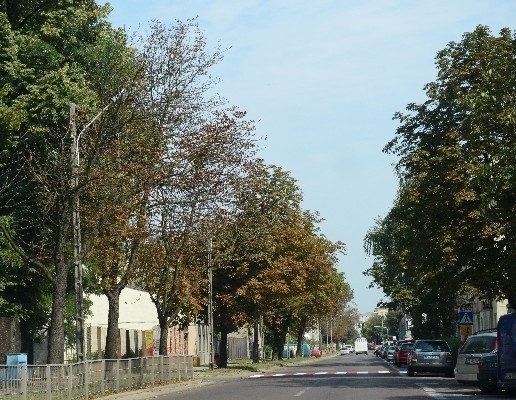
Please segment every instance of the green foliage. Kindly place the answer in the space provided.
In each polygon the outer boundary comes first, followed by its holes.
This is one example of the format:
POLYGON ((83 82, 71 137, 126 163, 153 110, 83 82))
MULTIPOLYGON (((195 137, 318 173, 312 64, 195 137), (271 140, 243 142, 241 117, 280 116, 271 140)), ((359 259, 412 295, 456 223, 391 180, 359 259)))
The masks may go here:
POLYGON ((473 32, 464 34, 461 42, 452 42, 436 56, 438 75, 436 81, 425 85, 428 100, 421 104, 408 104, 406 113, 397 113, 395 117, 399 122, 395 138, 387 144, 384 150, 399 156, 397 171, 400 178, 400 186, 394 206, 385 218, 378 221, 365 237, 366 249, 375 258, 372 267, 367 272, 392 300, 394 306, 402 305, 416 320, 415 330, 421 334, 439 336, 452 330, 457 298, 460 294, 474 290, 489 298, 505 298, 516 301, 516 293, 509 277, 514 275, 514 248, 508 244, 514 240, 515 219, 514 174, 515 122, 516 110, 513 105, 516 94, 515 35, 508 29, 501 30, 499 36, 493 36, 486 26, 478 26, 473 32), (417 321, 422 313, 427 319, 417 321))

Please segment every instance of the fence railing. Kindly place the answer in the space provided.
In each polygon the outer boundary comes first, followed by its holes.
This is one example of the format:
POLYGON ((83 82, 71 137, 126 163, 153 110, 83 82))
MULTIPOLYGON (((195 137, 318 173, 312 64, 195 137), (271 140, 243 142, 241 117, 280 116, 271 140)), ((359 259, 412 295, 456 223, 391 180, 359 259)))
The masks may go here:
POLYGON ((193 356, 158 356, 127 359, 105 360, 95 360, 72 364, 54 365, 38 365, 0 366, 0 399, 29 400, 67 400, 96 398, 115 393, 151 387, 193 378, 193 356))

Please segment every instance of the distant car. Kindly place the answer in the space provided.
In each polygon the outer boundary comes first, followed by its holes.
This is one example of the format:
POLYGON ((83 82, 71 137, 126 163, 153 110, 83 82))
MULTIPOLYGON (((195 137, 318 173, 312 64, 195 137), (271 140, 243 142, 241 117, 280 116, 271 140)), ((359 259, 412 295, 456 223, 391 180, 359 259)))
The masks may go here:
POLYGON ((340 355, 346 355, 350 354, 350 349, 347 347, 345 346, 340 349, 340 355))
POLYGON ((383 346, 382 347, 380 355, 381 358, 385 359, 387 358, 387 354, 389 346, 390 345, 386 344, 383 346))
POLYGON ((453 377, 454 375, 453 363, 451 350, 447 342, 443 340, 416 340, 408 356, 407 363, 407 376, 414 376, 415 372, 429 372, 444 373, 446 377, 453 377))
POLYGON ((395 352, 393 362, 396 366, 401 367, 402 364, 407 364, 407 359, 413 345, 413 343, 407 342, 408 343, 404 343, 397 347, 397 351, 395 352))
POLYGON ((313 348, 311 351, 311 357, 315 357, 317 358, 321 357, 322 353, 320 349, 318 348, 313 348))
POLYGON ((465 384, 470 383, 476 383, 477 381, 478 365, 484 357, 497 353, 497 333, 495 329, 491 330, 481 331, 469 336, 458 352, 455 370, 455 378, 457 382, 465 384))
POLYGON ((498 379, 498 358, 496 353, 491 353, 484 356, 477 365, 478 369, 477 376, 477 384, 482 393, 490 394, 494 394, 498 393, 498 389, 497 385, 498 379))
POLYGON ((396 346, 392 345, 387 347, 387 350, 385 359, 388 361, 393 361, 394 354, 396 346))
POLYGON ((368 343, 368 350, 373 351, 375 350, 375 344, 373 343, 368 343))

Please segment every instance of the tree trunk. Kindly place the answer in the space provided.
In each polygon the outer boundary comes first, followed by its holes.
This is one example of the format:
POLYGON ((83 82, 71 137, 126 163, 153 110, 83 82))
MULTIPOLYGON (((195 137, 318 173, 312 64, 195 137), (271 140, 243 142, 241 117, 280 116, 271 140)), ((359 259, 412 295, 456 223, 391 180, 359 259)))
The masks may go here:
POLYGON ((159 318, 160 334, 159 354, 164 356, 168 355, 168 337, 169 331, 168 322, 167 318, 159 318))
POLYGON ((259 358, 259 328, 258 323, 259 325, 259 319, 255 318, 253 325, 253 340, 252 357, 253 363, 257 363, 260 361, 259 358))
POLYGON ((297 348, 296 352, 297 356, 303 356, 303 351, 302 347, 303 345, 304 331, 300 330, 298 330, 296 335, 297 343, 297 348))
POLYGON ((58 275, 54 285, 53 285, 51 318, 48 339, 48 347, 47 364, 63 364, 64 362, 65 334, 64 336, 64 316, 66 300, 67 278, 66 280, 69 268, 66 268, 62 263, 58 268, 58 275))
POLYGON ((104 358, 107 359, 118 359, 118 345, 119 331, 118 327, 119 311, 119 292, 117 291, 105 293, 108 298, 109 305, 108 316, 108 323, 106 339, 106 344, 104 358))
POLYGON ((219 358, 217 363, 217 367, 220 368, 227 368, 228 366, 228 350, 227 352, 228 344, 228 332, 229 334, 227 327, 223 324, 221 327, 221 336, 219 354, 219 358))
POLYGON ((283 358, 283 351, 285 343, 284 342, 284 335, 283 335, 278 332, 274 330, 272 333, 273 333, 273 346, 277 353, 278 360, 282 360, 283 358))

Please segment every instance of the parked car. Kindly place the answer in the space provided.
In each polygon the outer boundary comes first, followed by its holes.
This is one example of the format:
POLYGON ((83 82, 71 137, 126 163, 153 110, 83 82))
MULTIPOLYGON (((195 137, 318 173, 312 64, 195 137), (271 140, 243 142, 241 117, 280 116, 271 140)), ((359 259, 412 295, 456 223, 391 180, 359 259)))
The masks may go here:
POLYGON ((477 366, 477 384, 482 393, 490 394, 494 394, 498 393, 498 389, 497 385, 498 381, 498 357, 496 352, 494 353, 490 353, 482 357, 477 366))
POLYGON ((396 366, 401 367, 402 364, 407 364, 407 359, 410 352, 412 348, 413 344, 412 342, 406 342, 397 347, 397 351, 395 352, 393 362, 396 366))
POLYGON ((504 390, 513 396, 516 396, 516 313, 512 312, 501 316, 498 321, 497 328, 498 352, 498 381, 497 385, 499 389, 504 390))
POLYGON ((410 339, 406 340, 402 340, 397 342, 393 358, 393 363, 398 366, 401 366, 401 364, 406 364, 406 358, 407 354, 406 353, 402 355, 402 360, 403 361, 399 362, 399 352, 404 344, 408 344, 410 348, 414 342, 414 340, 410 339))
POLYGON ((490 330, 480 331, 468 337, 464 344, 460 348, 457 355, 457 360, 455 370, 455 378, 457 382, 465 384, 466 383, 473 384, 477 382, 478 365, 484 357, 497 353, 497 334, 495 329, 490 330))
POLYGON ((317 357, 315 358, 321 357, 322 353, 321 351, 318 347, 314 347, 311 351, 311 357, 317 357))
POLYGON ((415 372, 435 372, 444 373, 446 377, 453 377, 454 373, 452 356, 450 348, 447 342, 443 340, 416 340, 408 356, 407 363, 407 376, 414 376, 415 372))
POLYGON ((384 359, 386 359, 387 355, 388 348, 389 346, 388 344, 384 344, 382 347, 380 354, 380 357, 384 359))
POLYGON ((387 347, 387 350, 385 359, 388 361, 393 361, 394 354, 396 347, 395 345, 391 345, 387 347))
POLYGON ((345 346, 343 346, 340 350, 340 355, 346 355, 350 354, 350 350, 349 347, 345 346))

